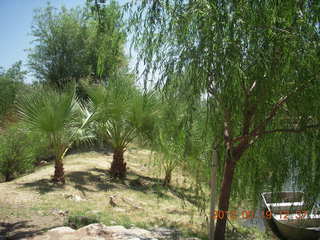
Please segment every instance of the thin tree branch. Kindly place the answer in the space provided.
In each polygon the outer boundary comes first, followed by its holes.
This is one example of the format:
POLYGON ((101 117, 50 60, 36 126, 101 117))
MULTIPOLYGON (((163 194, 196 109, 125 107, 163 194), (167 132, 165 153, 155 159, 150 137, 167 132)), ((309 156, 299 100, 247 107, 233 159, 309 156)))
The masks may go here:
POLYGON ((278 112, 280 108, 284 105, 289 98, 290 97, 291 97, 301 88, 297 88, 289 94, 280 98, 277 102, 273 107, 267 116, 267 117, 263 122, 259 124, 259 126, 254 129, 251 134, 256 135, 260 132, 264 131, 265 127, 266 129, 267 124, 271 122, 278 112))
POLYGON ((253 132, 249 134, 240 136, 237 137, 232 139, 232 142, 241 142, 245 140, 247 140, 253 137, 260 137, 261 135, 275 133, 300 133, 309 129, 316 128, 320 128, 320 124, 315 124, 311 125, 308 125, 301 128, 282 128, 270 130, 259 132, 253 132))
POLYGON ((279 132, 288 133, 300 133, 309 129, 315 128, 319 128, 320 126, 320 124, 315 124, 313 125, 308 125, 301 128, 293 128, 289 129, 291 128, 285 129, 287 128, 279 129, 275 129, 262 132, 262 134, 281 133, 279 132))
POLYGON ((232 140, 232 136, 231 121, 230 111, 225 109, 224 112, 224 137, 225 143, 228 149, 231 149, 232 140))

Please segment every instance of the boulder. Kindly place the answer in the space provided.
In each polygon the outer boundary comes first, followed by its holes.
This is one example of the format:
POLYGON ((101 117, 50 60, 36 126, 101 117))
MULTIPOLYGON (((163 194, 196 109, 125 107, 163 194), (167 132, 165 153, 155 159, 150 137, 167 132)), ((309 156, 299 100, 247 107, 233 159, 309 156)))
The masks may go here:
POLYGON ((48 232, 54 232, 59 233, 63 234, 61 233, 66 233, 75 232, 75 230, 69 227, 59 227, 52 229, 48 230, 48 232))
MULTIPOLYGON (((178 239, 182 240, 182 238, 179 238, 177 234, 178 232, 174 230, 163 228, 159 228, 151 231, 136 227, 128 229, 122 226, 106 226, 102 224, 98 223, 94 223, 81 228, 77 230, 75 230, 69 227, 60 227, 52 229, 47 232, 40 235, 35 236, 24 239, 33 240, 57 240, 55 239, 64 240, 122 240, 149 240, 172 239, 178 239)), ((188 238, 195 240, 198 238, 188 238)))

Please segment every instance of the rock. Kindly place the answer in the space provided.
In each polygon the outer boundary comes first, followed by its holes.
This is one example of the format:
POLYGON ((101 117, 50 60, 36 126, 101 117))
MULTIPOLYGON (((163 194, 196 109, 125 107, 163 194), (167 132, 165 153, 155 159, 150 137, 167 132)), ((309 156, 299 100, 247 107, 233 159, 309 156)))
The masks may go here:
POLYGON ((116 202, 115 197, 117 196, 110 196, 109 199, 109 204, 113 207, 117 207, 118 205, 116 202))
POLYGON ((26 239, 30 240, 81 240, 103 240, 108 239, 113 240, 113 238, 111 238, 111 233, 104 231, 105 226, 101 224, 91 224, 87 226, 76 230, 75 230, 68 227, 61 227, 52 229, 45 233, 41 235, 39 235, 32 237, 26 239))
POLYGON ((44 160, 43 160, 39 162, 39 165, 42 166, 47 164, 48 162, 44 160))
POLYGON ((63 194, 64 198, 72 200, 77 202, 84 201, 87 199, 83 199, 81 196, 77 195, 67 194, 63 194))
POLYGON ((163 238, 174 237, 175 240, 179 235, 179 232, 177 230, 168 228, 160 227, 158 227, 153 229, 152 228, 152 232, 156 233, 158 237, 163 238))
POLYGON ((77 202, 84 201, 84 199, 77 195, 74 195, 73 198, 73 200, 77 202))
POLYGON ((133 180, 128 184, 132 187, 143 187, 145 185, 145 181, 143 181, 139 176, 138 178, 133 180))
POLYGON ((66 211, 65 211, 57 209, 53 209, 52 211, 52 215, 53 214, 57 216, 62 216, 63 217, 67 215, 68 213, 67 209, 66 211))
POLYGON ((113 211, 120 212, 126 212, 126 210, 122 208, 117 207, 113 209, 115 210, 113 211))
POLYGON ((64 233, 75 232, 75 230, 69 227, 60 227, 56 228, 53 229, 47 231, 49 232, 53 232, 64 233))
MULTIPOLYGON (((55 239, 64 240, 122 240, 149 240, 172 239, 181 239, 174 235, 177 231, 170 229, 164 228, 160 228, 153 230, 147 230, 140 228, 136 228, 136 227, 128 229, 124 227, 119 225, 113 226, 106 226, 98 223, 88 225, 77 230, 67 227, 61 227, 52 229, 47 232, 43 234, 27 238, 25 239, 32 240, 57 240, 55 239)), ((195 238, 187 238, 183 240, 199 240, 201 239, 195 238)))
POLYGON ((96 223, 95 224, 91 224, 81 228, 77 230, 77 234, 78 233, 85 235, 92 236, 97 235, 101 235, 105 234, 108 235, 108 231, 106 230, 106 226, 102 224, 96 223))
POLYGON ((109 226, 105 228, 108 228, 109 231, 115 232, 119 232, 127 230, 126 228, 120 225, 117 225, 113 226, 109 226))
POLYGON ((143 208, 139 206, 134 203, 133 204, 133 199, 121 197, 122 201, 134 208, 137 209, 143 209, 143 208))

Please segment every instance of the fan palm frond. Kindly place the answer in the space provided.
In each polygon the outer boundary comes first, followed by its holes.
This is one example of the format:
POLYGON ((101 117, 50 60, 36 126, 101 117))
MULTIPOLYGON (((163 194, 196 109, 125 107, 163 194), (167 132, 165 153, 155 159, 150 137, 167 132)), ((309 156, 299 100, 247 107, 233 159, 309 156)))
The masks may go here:
POLYGON ((85 138, 84 133, 85 133, 84 129, 91 120, 93 114, 89 112, 86 108, 77 101, 74 89, 60 93, 54 90, 40 89, 39 90, 30 95, 22 96, 17 103, 18 113, 21 119, 26 122, 30 130, 39 132, 45 135, 48 139, 55 154, 55 169, 56 169, 54 177, 58 181, 64 182, 64 177, 62 160, 65 154, 74 142, 82 138, 85 138))

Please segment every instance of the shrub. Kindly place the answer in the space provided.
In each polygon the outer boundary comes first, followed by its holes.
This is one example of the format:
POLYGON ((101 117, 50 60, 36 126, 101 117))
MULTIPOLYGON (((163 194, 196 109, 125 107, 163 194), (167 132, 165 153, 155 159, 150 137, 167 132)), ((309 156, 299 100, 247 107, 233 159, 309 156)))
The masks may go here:
POLYGON ((50 148, 50 145, 48 139, 42 134, 38 132, 34 131, 29 131, 26 136, 30 145, 30 149, 34 158, 34 164, 35 166, 39 165, 42 160, 48 161, 53 160, 54 160, 54 152, 52 148, 50 148))
POLYGON ((19 91, 23 86, 23 79, 25 74, 26 73, 21 70, 22 63, 21 62, 17 62, 8 69, 6 70, 0 67, 0 124, 3 124, 4 119, 9 120, 12 118, 12 112, 11 112, 14 102, 19 91))
POLYGON ((0 136, 0 174, 4 179, 4 181, 9 181, 13 179, 18 175, 24 173, 33 168, 33 157, 32 148, 29 143, 27 137, 27 133, 23 131, 23 129, 16 125, 12 125, 2 132, 0 136))
POLYGON ((82 214, 76 214, 68 216, 68 217, 65 224, 70 227, 75 229, 79 229, 80 228, 88 225, 91 224, 100 222, 99 217, 97 216, 91 215, 93 216, 86 216, 82 214))

